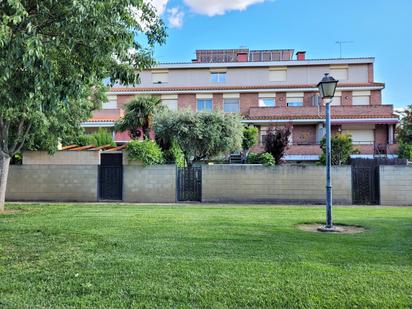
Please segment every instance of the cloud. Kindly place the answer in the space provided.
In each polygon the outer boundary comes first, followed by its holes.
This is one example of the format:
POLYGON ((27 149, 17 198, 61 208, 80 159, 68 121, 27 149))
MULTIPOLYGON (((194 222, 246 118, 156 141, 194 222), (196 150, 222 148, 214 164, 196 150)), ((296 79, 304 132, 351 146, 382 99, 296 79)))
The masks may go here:
POLYGON ((223 15, 228 11, 234 10, 238 10, 240 11, 245 10, 248 6, 259 3, 262 3, 267 0, 184 0, 185 4, 190 7, 192 11, 199 14, 211 16, 219 15, 223 15))
POLYGON ((167 10, 168 16, 167 16, 170 26, 174 28, 181 28, 183 24, 183 22, 184 12, 182 11, 177 7, 174 7, 167 10))
POLYGON ((168 0, 148 0, 144 1, 147 3, 151 3, 156 10, 159 15, 161 15, 165 12, 166 6, 168 2, 168 0))

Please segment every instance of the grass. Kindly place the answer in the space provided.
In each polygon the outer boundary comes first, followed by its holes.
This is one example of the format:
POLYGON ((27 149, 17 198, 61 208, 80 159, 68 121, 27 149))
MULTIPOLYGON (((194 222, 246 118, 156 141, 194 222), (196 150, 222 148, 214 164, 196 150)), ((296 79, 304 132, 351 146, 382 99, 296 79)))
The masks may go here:
POLYGON ((295 228, 296 224, 307 222, 322 222, 325 210, 321 207, 292 207, 200 205, 25 205, 11 204, 7 208, 18 210, 13 213, 0 215, 0 308, 81 308, 196 307, 219 308, 251 307, 296 308, 412 308, 412 208, 341 207, 333 209, 335 220, 339 223, 362 225, 369 229, 364 233, 347 235, 303 232, 295 228))

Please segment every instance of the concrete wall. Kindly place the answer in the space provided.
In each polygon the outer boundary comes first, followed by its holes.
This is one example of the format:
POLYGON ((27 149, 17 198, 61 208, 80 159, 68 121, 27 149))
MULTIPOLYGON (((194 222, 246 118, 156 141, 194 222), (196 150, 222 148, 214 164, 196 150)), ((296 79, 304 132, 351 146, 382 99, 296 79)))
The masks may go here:
MULTIPOLYGON (((204 166, 202 172, 202 201, 207 202, 252 202, 323 203, 325 199, 325 168, 320 166, 313 166, 295 165, 270 167, 247 165, 214 165, 210 166, 204 166)), ((352 204, 351 181, 351 166, 332 167, 333 199, 335 203, 348 204, 352 204)))
POLYGON ((412 205, 412 166, 399 166, 381 165, 380 168, 380 183, 381 205, 412 205))
POLYGON ((43 164, 51 165, 49 164, 58 165, 100 165, 100 151, 57 151, 54 155, 50 155, 44 151, 29 151, 23 153, 23 165, 45 165, 43 164))
POLYGON ((37 165, 14 165, 10 166, 6 196, 7 201, 19 200, 18 201, 30 200, 47 201, 97 201, 98 183, 98 165, 49 165, 39 164, 37 165))
POLYGON ((163 165, 146 167, 137 165, 124 165, 123 200, 126 202, 137 202, 172 203, 176 202, 176 167, 173 165, 163 165))

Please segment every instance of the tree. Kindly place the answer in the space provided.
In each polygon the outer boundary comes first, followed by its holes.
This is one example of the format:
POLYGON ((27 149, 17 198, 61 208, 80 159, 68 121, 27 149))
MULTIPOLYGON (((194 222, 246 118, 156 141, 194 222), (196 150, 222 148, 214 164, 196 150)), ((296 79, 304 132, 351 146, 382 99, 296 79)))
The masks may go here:
POLYGON ((139 139, 143 134, 143 138, 150 139, 150 127, 151 129, 153 115, 157 112, 159 112, 164 109, 160 98, 155 96, 136 96, 132 101, 127 104, 125 110, 126 110, 125 115, 123 118, 116 122, 115 126, 115 130, 120 132, 129 131, 129 136, 133 139, 139 139))
POLYGON ((271 154, 275 160, 275 164, 279 164, 284 156, 288 147, 289 142, 289 138, 291 134, 291 125, 276 127, 270 127, 267 132, 264 144, 265 146, 265 151, 271 154))
POLYGON ((258 129, 255 127, 251 125, 243 127, 243 131, 242 148, 243 149, 242 156, 242 162, 246 162, 250 149, 257 144, 258 140, 258 129))
POLYGON ((139 80, 138 72, 153 65, 152 49, 156 43, 165 43, 165 28, 152 6, 141 0, 115 0, 45 1, 9 0, 0 2, 0 10, 2 17, 0 21, 0 195, 0 211, 4 210, 4 204, 10 157, 22 149, 44 149, 51 152, 56 151, 59 139, 73 133, 83 121, 90 117, 91 110, 101 103, 104 78, 110 77, 110 83, 136 84, 139 80))
MULTIPOLYGON (((350 155, 359 152, 353 148, 352 139, 350 135, 342 134, 337 134, 331 138, 331 165, 340 165, 347 164, 350 158, 350 155)), ((321 145, 322 153, 320 159, 321 164, 326 165, 326 138, 324 137, 321 141, 321 145)))
POLYGON ((240 149, 242 141, 242 124, 238 115, 234 114, 225 114, 219 111, 211 112, 195 112, 188 110, 181 112, 164 112, 155 115, 154 122, 154 130, 157 138, 163 144, 171 144, 174 139, 182 150, 187 165, 191 166, 194 162, 198 162, 203 159, 211 158, 220 154, 240 149))
POLYGON ((398 137, 400 142, 404 144, 407 144, 412 145, 412 105, 409 105, 405 110, 403 113, 403 117, 402 117, 400 126, 398 130, 398 137))

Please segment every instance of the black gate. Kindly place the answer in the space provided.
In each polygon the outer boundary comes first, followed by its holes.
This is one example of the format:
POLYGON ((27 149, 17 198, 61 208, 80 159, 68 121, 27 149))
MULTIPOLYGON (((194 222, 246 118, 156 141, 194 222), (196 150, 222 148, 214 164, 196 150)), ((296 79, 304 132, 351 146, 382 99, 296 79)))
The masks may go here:
POLYGON ((379 177, 379 164, 377 160, 371 159, 352 159, 351 165, 352 173, 352 204, 380 204, 379 177))
POLYGON ((122 154, 114 153, 113 154, 107 153, 101 153, 101 164, 99 168, 99 187, 100 199, 105 200, 122 200, 123 180, 123 175, 122 154))
POLYGON ((200 165, 195 167, 177 168, 177 201, 201 201, 202 170, 200 165))
POLYGON ((373 159, 359 159, 351 159, 352 177, 352 204, 373 204, 375 205, 380 204, 380 172, 379 165, 406 165, 408 160, 402 159, 375 158, 373 159))

